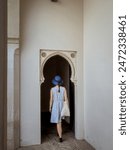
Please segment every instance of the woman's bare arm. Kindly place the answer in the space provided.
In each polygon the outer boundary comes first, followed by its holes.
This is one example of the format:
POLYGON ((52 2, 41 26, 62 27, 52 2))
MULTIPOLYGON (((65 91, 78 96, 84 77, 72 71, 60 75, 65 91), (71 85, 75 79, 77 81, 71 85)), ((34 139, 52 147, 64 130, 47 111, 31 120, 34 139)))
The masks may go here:
POLYGON ((64 100, 68 102, 67 92, 65 88, 64 95, 64 100))
POLYGON ((52 88, 50 91, 50 101, 49 106, 49 110, 51 113, 52 105, 52 88))

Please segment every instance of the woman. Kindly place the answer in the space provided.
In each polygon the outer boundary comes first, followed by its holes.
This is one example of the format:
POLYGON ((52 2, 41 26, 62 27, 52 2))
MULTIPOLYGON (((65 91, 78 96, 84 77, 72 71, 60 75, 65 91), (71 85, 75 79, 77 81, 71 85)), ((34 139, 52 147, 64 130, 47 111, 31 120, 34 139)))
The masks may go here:
POLYGON ((53 85, 55 85, 52 89, 51 87, 50 94, 50 101, 49 110, 51 113, 51 118, 50 122, 52 123, 56 123, 57 130, 59 137, 59 141, 62 142, 62 124, 61 111, 63 107, 63 103, 64 101, 68 101, 67 94, 65 87, 61 86, 63 83, 62 78, 58 75, 56 75, 52 81, 53 85))

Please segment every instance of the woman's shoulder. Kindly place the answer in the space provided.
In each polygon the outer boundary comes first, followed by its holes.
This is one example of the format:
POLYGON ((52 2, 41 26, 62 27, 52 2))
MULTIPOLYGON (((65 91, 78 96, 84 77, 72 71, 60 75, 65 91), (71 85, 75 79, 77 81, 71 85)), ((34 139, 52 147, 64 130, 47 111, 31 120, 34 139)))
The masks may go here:
POLYGON ((54 91, 58 88, 55 86, 51 88, 51 91, 54 91))
POLYGON ((53 91, 55 88, 56 87, 53 87, 49 90, 53 91))
POLYGON ((60 87, 64 90, 65 90, 65 87, 63 86, 60 87))

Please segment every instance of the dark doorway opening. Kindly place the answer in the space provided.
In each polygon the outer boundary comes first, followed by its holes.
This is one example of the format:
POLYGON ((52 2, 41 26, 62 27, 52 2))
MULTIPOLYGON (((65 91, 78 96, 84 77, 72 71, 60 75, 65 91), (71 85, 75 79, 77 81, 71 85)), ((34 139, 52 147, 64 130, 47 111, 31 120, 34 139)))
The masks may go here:
POLYGON ((41 84, 41 132, 42 142, 44 141, 44 137, 48 135, 49 134, 56 134, 56 131, 55 124, 51 124, 50 121, 50 117, 49 106, 50 90, 52 86, 53 88, 52 81, 53 77, 58 74, 59 75, 61 76, 64 82, 63 85, 66 88, 68 96, 69 101, 70 113, 70 117, 63 121, 63 135, 64 133, 65 132, 74 131, 74 125, 75 119, 74 121, 75 115, 74 116, 75 109, 74 111, 75 106, 74 101, 75 97, 74 99, 74 85, 72 81, 70 80, 71 74, 71 69, 70 65, 66 59, 58 55, 51 57, 45 64, 44 69, 43 67, 43 72, 45 79, 44 83, 41 84))

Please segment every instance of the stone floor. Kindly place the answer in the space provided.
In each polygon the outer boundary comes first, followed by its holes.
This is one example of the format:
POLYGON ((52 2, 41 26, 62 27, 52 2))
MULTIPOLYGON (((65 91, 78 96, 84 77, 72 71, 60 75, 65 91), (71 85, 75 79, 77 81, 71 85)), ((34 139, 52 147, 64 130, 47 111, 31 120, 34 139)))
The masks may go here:
POLYGON ((84 140, 77 140, 74 138, 74 134, 71 132, 67 132, 69 133, 64 133, 63 137, 63 141, 61 144, 58 140, 58 137, 56 135, 52 134, 51 134, 47 136, 46 137, 41 145, 29 146, 20 148, 17 150, 94 150, 94 148, 84 140))
POLYGON ((61 143, 60 144, 59 139, 56 132, 55 126, 52 127, 47 129, 42 132, 46 134, 43 136, 42 137, 42 144, 33 146, 28 146, 19 148, 18 150, 95 150, 91 145, 84 140, 76 140, 74 136, 74 133, 66 126, 63 127, 64 131, 63 129, 63 142, 61 143))

